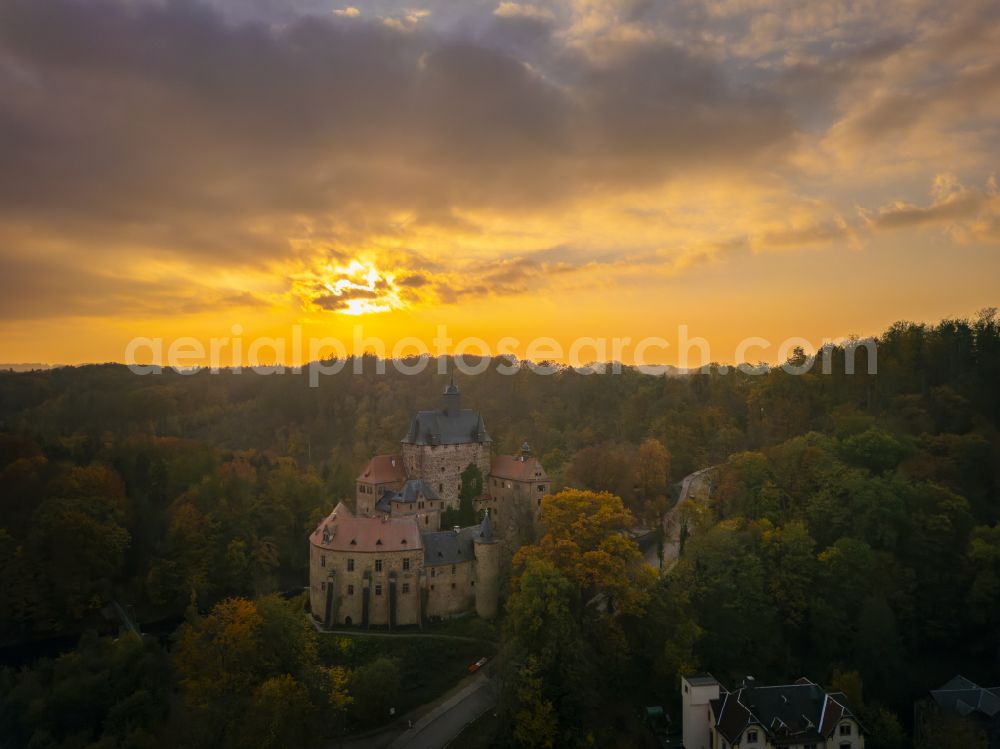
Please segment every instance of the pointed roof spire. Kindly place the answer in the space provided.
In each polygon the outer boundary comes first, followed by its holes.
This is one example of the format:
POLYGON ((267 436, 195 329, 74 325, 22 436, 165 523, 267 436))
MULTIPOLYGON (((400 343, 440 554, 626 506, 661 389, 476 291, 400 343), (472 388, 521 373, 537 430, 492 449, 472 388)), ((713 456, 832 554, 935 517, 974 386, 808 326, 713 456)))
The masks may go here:
POLYGON ((493 541, 493 533, 488 510, 484 510, 483 520, 480 527, 479 538, 483 541, 493 541))

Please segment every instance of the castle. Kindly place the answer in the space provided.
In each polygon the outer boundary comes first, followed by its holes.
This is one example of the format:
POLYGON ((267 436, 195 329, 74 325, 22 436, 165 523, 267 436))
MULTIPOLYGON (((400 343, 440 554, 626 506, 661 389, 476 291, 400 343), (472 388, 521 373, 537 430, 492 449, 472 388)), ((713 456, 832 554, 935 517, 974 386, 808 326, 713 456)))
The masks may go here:
POLYGON ((453 382, 445 389, 441 409, 418 411, 401 443, 400 454, 374 456, 357 478, 354 512, 341 501, 310 535, 310 599, 313 616, 324 625, 388 626, 422 624, 430 618, 457 616, 472 611, 486 619, 496 616, 501 569, 501 555, 512 551, 537 520, 542 498, 550 489, 550 480, 525 443, 519 456, 492 456, 492 443, 479 412, 462 408, 460 392, 453 382), (442 512, 458 508, 464 471, 475 465, 484 478, 483 491, 473 502, 482 519, 478 525, 440 529, 442 512))

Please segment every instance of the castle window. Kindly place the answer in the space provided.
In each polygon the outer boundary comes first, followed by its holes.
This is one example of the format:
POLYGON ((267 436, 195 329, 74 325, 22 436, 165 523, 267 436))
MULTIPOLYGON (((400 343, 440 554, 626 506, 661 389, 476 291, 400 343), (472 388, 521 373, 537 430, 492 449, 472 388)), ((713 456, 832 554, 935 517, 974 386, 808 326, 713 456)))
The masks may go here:
POLYGON ((457 566, 456 564, 452 564, 451 572, 453 576, 454 575, 456 574, 456 570, 457 566))
POLYGON ((431 584, 430 587, 431 590, 433 590, 435 589, 435 585, 433 584, 431 584))
POLYGON ((470 587, 475 587, 475 582, 473 579, 470 584, 470 587))
POLYGON ((359 484, 358 487, 359 494, 360 493, 365 493, 365 487, 363 484, 359 484))
POLYGON ((436 576, 436 568, 432 567, 430 569, 430 575, 432 578, 436 576))
POLYGON ((380 559, 376 559, 375 562, 375 571, 377 572, 381 572, 382 570, 382 560, 380 559))
POLYGON ((326 582, 324 581, 325 582, 321 582, 321 590, 325 591, 326 589, 326 582))
POLYGON ((354 559, 352 558, 348 558, 347 561, 347 571, 349 572, 354 571, 354 559))
POLYGON ((538 487, 538 491, 540 492, 544 492, 546 488, 545 485, 541 484, 539 484, 538 487))
POLYGON ((425 516, 425 525, 428 525, 429 523, 429 516, 425 516))
POLYGON ((321 555, 321 567, 325 568, 326 566, 326 557, 325 555, 321 555))
POLYGON ((381 596, 382 594, 382 585, 380 584, 376 584, 375 587, 375 595, 377 596, 381 596))
POLYGON ((439 483, 439 491, 442 492, 443 492, 443 483, 439 483))
POLYGON ((452 583, 451 586, 452 589, 455 589, 456 585, 455 583, 452 583))
POLYGON ((403 583, 402 588, 402 593, 407 595, 410 591, 410 587, 409 583, 403 583))
POLYGON ((410 559, 408 558, 404 558, 403 561, 403 570, 406 571, 410 569, 410 559))
POLYGON ((349 584, 347 587, 347 594, 349 595, 353 595, 354 593, 354 588, 353 584, 349 584))

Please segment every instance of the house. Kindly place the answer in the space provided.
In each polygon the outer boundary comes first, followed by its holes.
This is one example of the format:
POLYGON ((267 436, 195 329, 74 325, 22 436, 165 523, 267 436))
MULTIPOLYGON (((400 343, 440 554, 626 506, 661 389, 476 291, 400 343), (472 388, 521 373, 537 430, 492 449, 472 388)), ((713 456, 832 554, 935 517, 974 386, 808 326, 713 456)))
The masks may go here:
POLYGON ((692 749, 863 749, 865 728, 849 706, 845 694, 838 692, 828 692, 813 682, 803 677, 790 684, 762 686, 749 676, 738 689, 727 691, 710 673, 681 678, 684 748, 692 749))

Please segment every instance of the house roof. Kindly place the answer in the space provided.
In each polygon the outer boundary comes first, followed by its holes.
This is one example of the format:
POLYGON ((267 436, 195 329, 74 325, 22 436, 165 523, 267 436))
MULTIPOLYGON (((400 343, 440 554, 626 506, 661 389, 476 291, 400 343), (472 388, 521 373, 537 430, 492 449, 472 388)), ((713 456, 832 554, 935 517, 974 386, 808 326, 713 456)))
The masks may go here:
POLYGON ((355 516, 345 504, 339 502, 332 513, 319 524, 310 537, 310 542, 315 546, 333 551, 386 552, 409 550, 419 550, 423 548, 419 527, 414 516, 408 516, 400 518, 382 518, 355 516))
POLYGON ((481 529, 480 525, 464 527, 457 531, 453 530, 440 531, 423 534, 424 552, 424 562, 426 566, 457 563, 474 560, 474 543, 481 529))
POLYGON ((493 458, 491 466, 491 476, 518 481, 530 481, 547 480, 547 475, 537 459, 522 454, 518 456, 506 455, 498 455, 493 458))
POLYGON ((856 718, 847 705, 846 697, 840 692, 829 693, 807 679, 799 679, 793 684, 770 686, 749 685, 725 694, 710 702, 716 721, 717 730, 731 743, 736 742, 748 726, 758 726, 775 745, 824 740, 833 734, 839 722, 845 717, 856 718))
POLYGON ((398 455, 377 455, 372 458, 358 476, 357 481, 380 484, 385 483, 393 483, 404 481, 406 477, 402 457, 398 455))
POLYGON ((936 690, 931 691, 932 698, 943 708, 965 715, 977 712, 991 718, 1000 714, 1000 687, 990 688, 982 688, 967 678, 957 675, 936 690))

